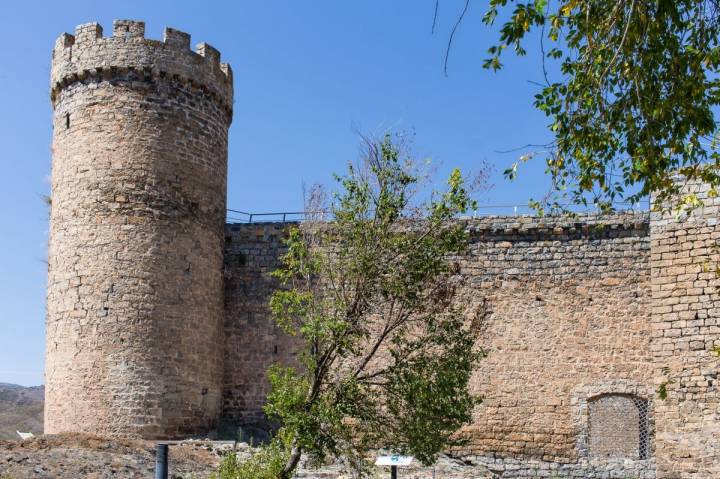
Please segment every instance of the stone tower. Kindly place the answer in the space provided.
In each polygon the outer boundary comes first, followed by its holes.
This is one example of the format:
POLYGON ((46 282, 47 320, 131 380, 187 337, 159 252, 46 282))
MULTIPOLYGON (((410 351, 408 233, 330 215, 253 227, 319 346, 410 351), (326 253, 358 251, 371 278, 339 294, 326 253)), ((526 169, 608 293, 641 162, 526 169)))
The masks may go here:
POLYGON ((52 195, 47 312, 45 432, 54 433, 68 430, 151 438, 176 437, 212 429, 220 414, 222 387, 223 249, 226 200, 227 141, 233 103, 232 72, 215 48, 203 43, 191 52, 189 34, 166 28, 163 41, 144 39, 144 22, 115 20, 111 37, 103 37, 102 26, 94 22, 78 26, 74 35, 62 34, 53 49, 51 80, 53 122, 52 195))
POLYGON ((703 206, 681 215, 653 213, 651 223, 652 313, 653 332, 652 349, 655 368, 655 383, 666 388, 666 399, 656 402, 656 444, 658 468, 658 478, 697 478, 720 477, 720 388, 718 384, 720 369, 720 277, 718 267, 720 259, 720 200, 706 183, 689 182, 682 187, 682 194, 693 194, 703 202, 703 206))

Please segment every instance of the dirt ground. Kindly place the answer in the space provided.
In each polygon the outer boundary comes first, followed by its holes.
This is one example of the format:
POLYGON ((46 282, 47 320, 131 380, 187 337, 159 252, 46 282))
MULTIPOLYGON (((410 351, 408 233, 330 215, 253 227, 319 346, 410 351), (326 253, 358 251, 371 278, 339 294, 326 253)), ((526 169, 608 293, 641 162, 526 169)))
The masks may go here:
MULTIPOLYGON (((108 439, 82 434, 62 434, 41 436, 23 441, 0 441, 0 479, 48 478, 63 479, 150 478, 154 477, 155 461, 155 443, 141 440, 108 439)), ((170 477, 178 479, 201 479, 209 477, 227 452, 235 450, 240 458, 247 457, 253 450, 245 443, 201 441, 183 441, 171 444, 169 449, 170 477)), ((424 467, 417 465, 400 471, 399 479, 481 479, 492 477, 484 468, 469 465, 444 455, 434 467, 424 467)), ((296 475, 297 479, 353 479, 338 465, 330 465, 319 470, 300 469, 296 475)), ((375 478, 388 478, 390 474, 386 468, 378 468, 375 478)))
MULTIPOLYGON (((41 436, 23 441, 0 441, 0 479, 40 478, 144 478, 153 477, 155 462, 154 443, 145 441, 114 439, 105 439, 89 435, 68 434, 41 436)), ((171 478, 205 478, 212 472, 220 461, 220 451, 199 441, 192 441, 170 446, 169 454, 171 478)))

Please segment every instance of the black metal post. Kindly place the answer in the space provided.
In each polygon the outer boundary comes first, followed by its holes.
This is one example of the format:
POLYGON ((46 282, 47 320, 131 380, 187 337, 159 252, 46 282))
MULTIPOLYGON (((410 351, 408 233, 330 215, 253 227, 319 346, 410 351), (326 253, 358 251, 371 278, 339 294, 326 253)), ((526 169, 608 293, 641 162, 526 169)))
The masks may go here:
POLYGON ((158 443, 156 446, 156 458, 155 475, 155 479, 168 479, 168 444, 164 443, 158 443))
POLYGON ((391 479, 397 479, 397 466, 393 465, 391 467, 391 479))

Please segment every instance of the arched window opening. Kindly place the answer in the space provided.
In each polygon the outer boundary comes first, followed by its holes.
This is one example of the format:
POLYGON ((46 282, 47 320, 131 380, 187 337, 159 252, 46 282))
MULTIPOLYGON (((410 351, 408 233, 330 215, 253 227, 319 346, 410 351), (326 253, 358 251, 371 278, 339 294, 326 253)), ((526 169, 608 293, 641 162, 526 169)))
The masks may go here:
POLYGON ((604 394, 590 399, 588 403, 589 420, 588 429, 588 451, 591 457, 598 458, 617 458, 641 460, 649 457, 650 446, 648 412, 648 400, 629 394, 604 394))

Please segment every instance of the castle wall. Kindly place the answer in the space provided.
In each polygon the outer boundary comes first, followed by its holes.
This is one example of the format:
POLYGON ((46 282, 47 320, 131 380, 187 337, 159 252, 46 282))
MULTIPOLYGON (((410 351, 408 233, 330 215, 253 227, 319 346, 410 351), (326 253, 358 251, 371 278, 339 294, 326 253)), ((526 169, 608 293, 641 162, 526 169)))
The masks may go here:
MULTIPOLYGON (((650 337, 650 283, 648 218, 643 215, 621 215, 608 218, 586 217, 567 219, 516 217, 498 217, 470 220, 471 248, 468 255, 457 259, 466 278, 466 298, 486 298, 491 313, 484 327, 482 345, 488 353, 471 382, 472 390, 486 398, 476 412, 474 423, 465 430, 470 443, 460 452, 510 478, 540 469, 564 477, 584 470, 583 477, 600 477, 610 471, 653 478, 652 450, 647 457, 633 460, 608 460, 592 456, 589 426, 592 400, 614 394, 642 399, 652 409, 653 395, 650 337)), ((276 267, 283 249, 281 241, 288 224, 226 225, 226 364, 225 384, 225 415, 237 420, 253 422, 262 420, 261 407, 268 388, 263 372, 271 362, 292 360, 292 343, 268 319, 268 300, 276 283, 266 275, 276 267)), ((652 410, 647 425, 652 428, 652 410)), ((609 422, 625 419, 606 417, 609 422)), ((621 417, 627 409, 618 409, 621 417)))
POLYGON ((695 193, 706 205, 678 219, 671 215, 654 214, 652 225, 652 256, 653 337, 652 345, 655 361, 656 386, 666 388, 667 398, 656 402, 658 478, 699 478, 720 477, 720 387, 718 381, 720 358, 715 348, 720 348, 720 301, 718 271, 720 232, 718 224, 720 200, 710 196, 706 185, 692 185, 684 192, 695 193))
POLYGON ((189 35, 168 29, 165 42, 143 39, 143 22, 117 21, 111 37, 104 37, 98 24, 80 25, 75 36, 61 35, 53 54, 52 76, 53 126, 52 199, 48 262, 45 432, 78 431, 117 436, 174 437, 207 431, 215 425, 221 405, 222 375, 222 333, 223 303, 222 250, 226 194, 227 132, 231 117, 232 84, 229 69, 220 65, 218 51, 203 45, 197 54, 189 50, 189 35))
POLYGON ((270 295, 278 286, 277 281, 268 275, 279 266, 279 258, 285 251, 283 240, 291 223, 226 224, 225 233, 225 367, 223 402, 223 419, 233 423, 263 425, 264 419, 262 409, 269 386, 266 376, 267 368, 273 363, 294 364, 295 340, 282 332, 269 318, 269 305, 270 295))
MULTIPOLYGON (((278 284, 268 274, 278 266, 289 223, 225 225, 227 132, 232 116, 232 72, 214 48, 203 43, 192 53, 189 34, 166 28, 164 41, 145 40, 143 22, 114 21, 112 37, 103 37, 99 24, 85 24, 56 40, 50 77, 53 124, 52 200, 48 265, 45 431, 81 431, 114 436, 175 437, 208 432, 222 418, 235 424, 264 424, 262 408, 268 389, 265 373, 271 363, 294 364, 298 341, 283 334, 269 319, 268 300, 278 284)), ((720 393, 718 382, 720 327, 718 200, 704 186, 687 186, 707 203, 704 208, 682 217, 636 214, 566 218, 495 217, 467 220, 472 246, 465 256, 454 258, 466 280, 462 297, 487 304, 489 312, 480 338, 487 355, 471 380, 472 391, 486 398, 463 433, 469 440, 458 452, 505 477, 655 477, 656 460, 658 477, 684 479, 720 476, 720 393)))
MULTIPOLYGON (((472 244, 469 255, 461 263, 473 295, 486 298, 491 312, 480 340, 488 353, 471 382, 471 389, 486 398, 474 415, 474 423, 466 429, 470 441, 463 452, 508 478, 537 470, 556 477, 590 477, 605 477, 612 470, 616 477, 653 477, 652 450, 641 458, 636 443, 631 454, 607 459, 604 448, 617 446, 599 437, 603 424, 626 424, 625 409, 600 414, 595 428, 591 427, 590 414, 593 401, 613 394, 647 401, 652 410, 653 397, 650 334, 649 234, 645 215, 620 215, 607 218, 581 217, 576 219, 530 218, 496 218, 479 220, 471 224, 472 244)), ((630 422, 624 439, 638 437, 639 424, 630 422)), ((650 409, 647 427, 652 428, 652 413, 650 409)), ((645 442, 652 448, 651 430, 645 442)))

